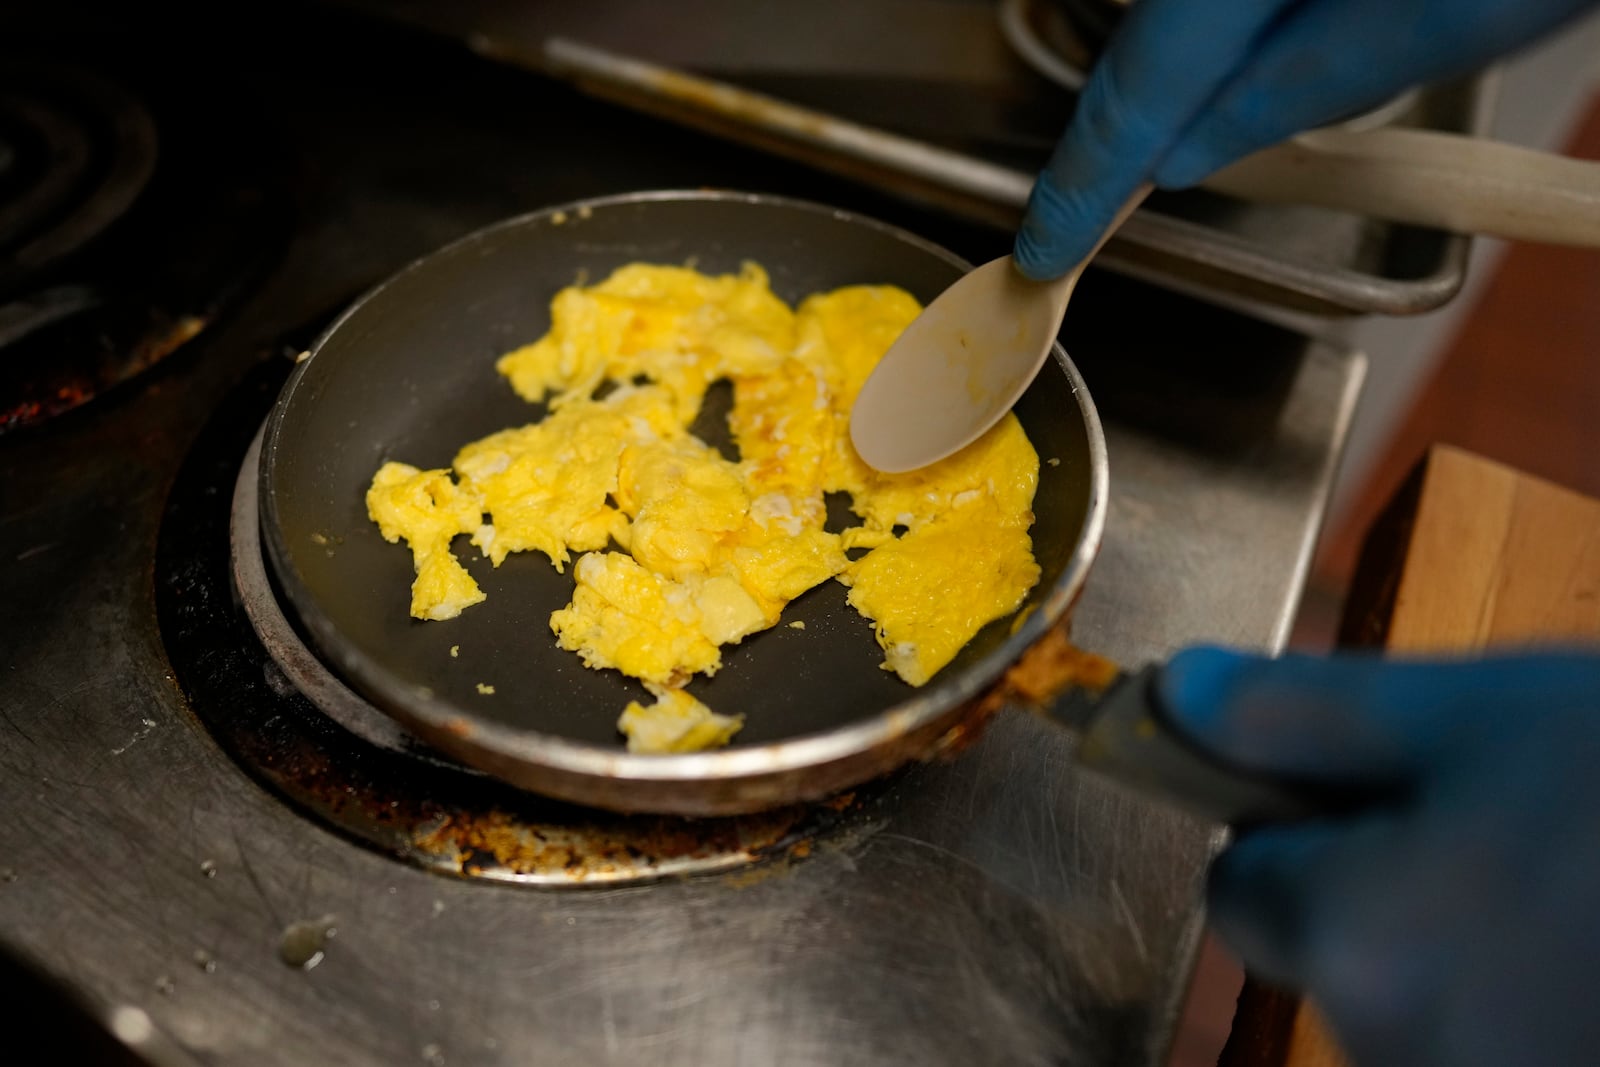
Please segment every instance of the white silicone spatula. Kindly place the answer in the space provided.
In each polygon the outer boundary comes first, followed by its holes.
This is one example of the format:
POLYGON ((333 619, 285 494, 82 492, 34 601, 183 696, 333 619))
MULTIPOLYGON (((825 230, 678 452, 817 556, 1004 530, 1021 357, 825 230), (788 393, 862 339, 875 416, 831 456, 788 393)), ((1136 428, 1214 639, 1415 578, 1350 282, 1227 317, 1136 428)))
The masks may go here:
POLYGON ((1151 191, 1148 185, 1135 191, 1086 258, 1062 277, 1049 282, 1030 281, 1018 271, 1009 255, 971 270, 932 301, 891 346, 864 385, 851 411, 850 428, 852 443, 863 460, 876 469, 892 473, 918 469, 954 453, 981 436, 1010 410, 1043 366, 1060 328, 1069 299, 1090 260, 1151 191))

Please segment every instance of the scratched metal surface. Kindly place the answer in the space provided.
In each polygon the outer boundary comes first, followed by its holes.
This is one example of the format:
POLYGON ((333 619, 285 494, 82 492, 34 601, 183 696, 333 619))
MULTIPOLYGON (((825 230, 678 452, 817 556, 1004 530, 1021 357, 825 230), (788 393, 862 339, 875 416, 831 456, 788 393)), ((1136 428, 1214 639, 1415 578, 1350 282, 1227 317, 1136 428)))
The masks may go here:
MULTIPOLYGON (((1158 1064, 1164 1057, 1200 934, 1200 883, 1213 832, 1073 770, 1067 741, 1033 719, 1005 715, 958 761, 915 769, 800 862, 759 872, 616 890, 537 891, 443 879, 357 847, 295 813, 232 766, 182 701, 155 624, 151 566, 166 487, 206 414, 275 337, 339 303, 408 259, 485 222, 550 201, 640 185, 724 184, 808 195, 890 218, 978 259, 1005 237, 948 224, 726 145, 706 142, 412 42, 362 39, 360 77, 317 78, 355 53, 334 26, 321 44, 301 43, 300 77, 281 86, 272 67, 230 73, 271 89, 272 115, 299 154, 317 160, 288 258, 243 315, 198 353, 42 432, 0 440, 0 811, 0 945, 45 971, 157 1063, 408 1063, 1158 1064), (292 969, 277 958, 286 925, 325 916, 338 928, 315 970, 292 969)), ((1063 334, 1100 404, 1109 435, 1113 493, 1105 547, 1076 617, 1084 645, 1133 662, 1200 638, 1271 647, 1286 634, 1360 373, 1359 358, 1129 281, 1091 278, 1063 334)), ((56 1030, 60 1062, 74 1062, 71 1026, 56 1030)))

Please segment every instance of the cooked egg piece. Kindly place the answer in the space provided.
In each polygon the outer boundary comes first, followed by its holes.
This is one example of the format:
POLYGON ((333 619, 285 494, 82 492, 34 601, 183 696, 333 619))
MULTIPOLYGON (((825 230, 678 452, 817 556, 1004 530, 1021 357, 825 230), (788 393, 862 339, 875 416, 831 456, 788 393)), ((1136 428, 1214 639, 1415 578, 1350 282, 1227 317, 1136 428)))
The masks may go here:
POLYGON ((922 309, 914 297, 896 286, 854 285, 808 296, 797 308, 795 356, 819 371, 836 403, 836 408, 847 415, 864 383, 886 351, 922 309))
POLYGON ((877 638, 886 655, 885 665, 912 685, 922 685, 947 664, 986 623, 1015 611, 1040 576, 1028 532, 1034 518, 1031 505, 1037 483, 1038 457, 1014 415, 1010 415, 964 450, 928 468, 899 475, 872 474, 853 494, 855 510, 866 518, 865 529, 847 532, 846 543, 878 543, 839 577, 852 588, 847 601, 875 624, 877 638), (893 527, 906 527, 904 535, 892 537, 893 527))
POLYGON ((979 502, 994 508, 999 521, 1028 525, 1032 523, 1031 507, 1037 486, 1039 462, 1035 451, 1014 414, 1008 414, 980 438, 948 458, 921 469, 899 474, 885 474, 862 467, 849 473, 841 486, 852 494, 852 509, 861 516, 867 529, 881 531, 902 527, 913 529, 979 502))
POLYGON ((465 485, 479 496, 492 521, 474 532, 474 543, 498 566, 511 552, 537 550, 547 555, 560 572, 572 553, 604 549, 611 540, 626 537, 627 518, 606 500, 617 487, 619 456, 630 446, 685 436, 686 432, 668 410, 670 399, 662 389, 630 388, 616 390, 604 400, 576 402, 535 424, 500 432, 463 447, 453 462, 465 485))
POLYGON ((691 437, 672 442, 625 450, 620 466, 616 496, 619 506, 632 517, 625 544, 634 558, 651 572, 681 581, 732 576, 761 606, 768 627, 776 623, 786 602, 841 571, 847 562, 836 536, 821 530, 822 514, 801 515, 784 494, 767 494, 752 500, 742 478, 747 468, 724 460, 715 450, 691 437))
POLYGON ((886 655, 885 665, 911 685, 920 686, 951 661, 986 623, 1015 611, 1040 576, 1025 528, 993 525, 977 512, 970 521, 931 523, 878 548, 850 565, 842 579, 849 585, 848 603, 874 622, 877 638, 886 655))
POLYGON ((694 625, 697 620, 686 589, 643 568, 631 558, 616 552, 585 554, 573 569, 577 584, 570 605, 551 614, 550 625, 561 648, 578 653, 588 668, 615 668, 628 675, 655 682, 682 681, 696 672, 714 673, 721 663, 720 651, 694 625))
POLYGON ((840 537, 819 528, 808 528, 793 537, 778 532, 735 547, 731 551, 731 564, 745 589, 762 605, 769 618, 769 625, 776 625, 783 607, 806 591, 841 573, 849 563, 840 537))
POLYGON ((404 538, 412 550, 415 576, 412 586, 411 615, 419 619, 441 620, 457 617, 462 610, 487 598, 449 549, 450 541, 458 534, 476 531, 482 520, 482 508, 476 496, 453 483, 447 470, 422 470, 396 461, 384 464, 375 475, 366 495, 368 514, 378 524, 381 535, 392 543, 404 538))
POLYGON ((784 501, 786 512, 798 525, 821 525, 826 518, 824 505, 825 465, 835 448, 836 418, 827 385, 822 375, 799 359, 790 358, 769 374, 736 378, 734 402, 727 422, 739 449, 745 481, 754 497, 784 501))
POLYGON ((625 674, 651 682, 680 684, 695 673, 714 674, 721 664, 720 645, 734 643, 769 624, 759 606, 737 582, 722 576, 678 582, 650 571, 625 554, 612 552, 586 554, 573 569, 577 585, 570 605, 553 613, 550 623, 562 648, 579 653, 587 667, 613 667, 625 674))
POLYGON ((725 745, 743 725, 743 715, 729 716, 716 713, 682 689, 665 688, 647 683, 647 687, 656 698, 652 705, 643 705, 637 701, 629 703, 619 717, 618 728, 627 738, 628 751, 636 753, 655 754, 696 751, 725 745))
POLYGON ((1028 535, 1038 474, 1038 456, 1014 415, 1008 415, 976 442, 933 466, 900 474, 885 474, 868 467, 855 453, 848 436, 850 407, 880 357, 921 309, 906 293, 889 287, 858 286, 809 297, 797 312, 797 354, 827 382, 832 445, 824 454, 823 489, 848 494, 862 525, 844 531, 839 541, 844 549, 871 549, 838 576, 851 588, 849 603, 875 623, 877 637, 886 654, 885 666, 913 685, 923 685, 989 622, 1015 610, 1040 575, 1028 535))
POLYGON ((626 546, 637 561, 650 571, 675 579, 709 575, 715 571, 724 546, 735 544, 748 520, 751 503, 736 466, 692 436, 675 441, 625 449, 618 464, 616 498, 619 507, 632 517, 626 546))
POLYGON ((758 266, 747 263, 737 275, 710 276, 685 267, 632 264, 618 269, 597 286, 564 288, 552 302, 552 328, 541 340, 503 356, 496 366, 521 396, 536 402, 553 393, 553 409, 589 395, 604 381, 626 382, 641 376, 662 384, 673 394, 675 409, 686 423, 692 419, 707 386, 720 375, 761 373, 782 360, 793 347, 794 314, 770 289, 766 273, 758 266))

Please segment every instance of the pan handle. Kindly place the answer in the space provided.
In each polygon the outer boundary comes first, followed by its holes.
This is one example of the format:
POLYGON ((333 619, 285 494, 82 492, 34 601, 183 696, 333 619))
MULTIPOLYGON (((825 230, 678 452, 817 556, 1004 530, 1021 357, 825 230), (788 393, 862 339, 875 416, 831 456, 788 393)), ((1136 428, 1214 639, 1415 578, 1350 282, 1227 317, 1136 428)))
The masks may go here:
POLYGON ((1600 247, 1600 164, 1498 142, 1427 130, 1394 127, 1357 131, 1332 128, 1307 133, 1243 159, 1205 180, 1205 187, 1255 201, 1310 204, 1454 232, 1560 245, 1600 247))
POLYGON ((1212 821, 1238 827, 1264 823, 1298 821, 1336 815, 1367 806, 1382 798, 1343 788, 1264 775, 1220 760, 1187 738, 1172 721, 1158 692, 1162 665, 1152 665, 1118 678, 1097 698, 1086 697, 1080 689, 1060 697, 1046 711, 1049 716, 1079 731, 1079 763, 1122 784, 1212 821), (1085 709, 1084 701, 1093 701, 1093 709, 1085 709))

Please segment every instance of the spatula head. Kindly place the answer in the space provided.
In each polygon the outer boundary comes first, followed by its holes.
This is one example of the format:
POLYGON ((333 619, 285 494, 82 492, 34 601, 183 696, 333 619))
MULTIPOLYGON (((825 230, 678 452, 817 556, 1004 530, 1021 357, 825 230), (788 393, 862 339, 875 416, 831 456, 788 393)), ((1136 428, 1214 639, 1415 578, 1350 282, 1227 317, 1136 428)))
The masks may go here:
POLYGON ((1046 284, 1026 279, 1006 256, 972 270, 938 296, 899 336, 866 382, 851 412, 851 439, 862 460, 878 470, 893 473, 921 468, 953 453, 979 437, 1010 410, 1042 367, 1058 332, 1075 275, 1046 284))

